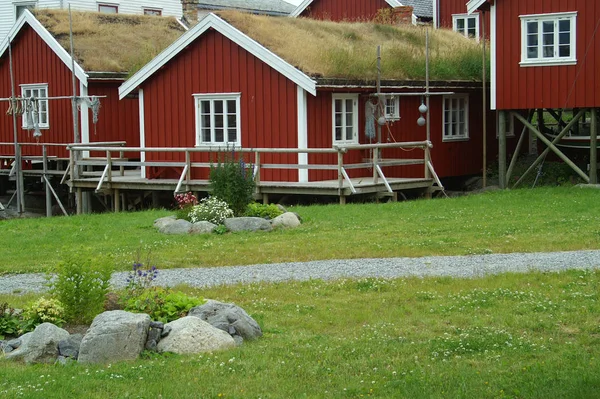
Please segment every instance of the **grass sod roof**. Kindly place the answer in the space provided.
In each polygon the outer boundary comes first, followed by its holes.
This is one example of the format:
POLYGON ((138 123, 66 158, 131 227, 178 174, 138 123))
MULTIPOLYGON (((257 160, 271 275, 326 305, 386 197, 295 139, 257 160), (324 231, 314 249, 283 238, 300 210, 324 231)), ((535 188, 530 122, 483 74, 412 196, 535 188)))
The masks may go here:
MULTIPOLYGON (((142 67, 183 34, 185 30, 175 18, 137 15, 106 14, 91 12, 84 12, 72 11, 74 54, 76 60, 87 72, 117 72, 131 75, 142 67)), ((38 20, 55 38, 66 50, 70 52, 69 17, 68 11, 62 10, 35 10, 34 15, 38 20)))
MULTIPOLYGON (((376 59, 376 46, 381 45, 381 64, 382 80, 424 80, 426 73, 426 28, 410 25, 395 26, 370 23, 353 23, 322 21, 303 18, 280 18, 254 15, 233 11, 220 11, 218 15, 241 31, 308 75, 315 77, 366 80, 375 80, 377 76, 376 59)), ((482 81, 482 45, 448 29, 430 29, 430 80, 451 80, 482 81)))

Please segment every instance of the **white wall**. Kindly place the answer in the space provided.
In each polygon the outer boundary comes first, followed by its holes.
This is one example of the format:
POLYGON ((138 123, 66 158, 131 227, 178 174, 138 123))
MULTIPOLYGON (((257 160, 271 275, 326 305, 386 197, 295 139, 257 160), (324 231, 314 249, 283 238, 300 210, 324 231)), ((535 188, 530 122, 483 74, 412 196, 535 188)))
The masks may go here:
POLYGON ((87 0, 0 0, 0 43, 4 40, 10 29, 16 20, 16 9, 15 5, 35 3, 36 7, 41 8, 68 9, 70 3, 72 10, 93 11, 98 11, 98 4, 104 4, 117 5, 119 14, 143 14, 143 8, 161 9, 163 16, 173 16, 178 18, 182 18, 182 9, 181 0, 87 0))

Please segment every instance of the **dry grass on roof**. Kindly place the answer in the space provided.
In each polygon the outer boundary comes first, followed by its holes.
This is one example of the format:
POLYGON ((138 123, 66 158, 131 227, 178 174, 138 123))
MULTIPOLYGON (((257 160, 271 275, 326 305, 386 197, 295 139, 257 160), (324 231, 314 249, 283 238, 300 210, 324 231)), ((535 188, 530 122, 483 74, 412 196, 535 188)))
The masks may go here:
MULTIPOLYGON (((183 27, 173 18, 151 16, 117 15, 88 12, 72 12, 74 47, 75 57, 80 65, 87 71, 112 72, 123 72, 131 74, 138 70, 184 33, 183 27)), ((68 52, 70 48, 69 25, 69 16, 67 11, 61 10, 35 10, 35 16, 40 22, 59 42, 68 52)))
MULTIPOLYGON (((396 80, 420 80, 425 78, 426 31, 424 27, 409 25, 395 26, 370 23, 340 23, 299 18, 282 18, 259 16, 238 12, 218 12, 221 17, 252 38, 307 74, 326 78, 375 79, 377 75, 376 60, 376 46, 381 45, 382 63, 382 78, 396 80)), ((434 30, 430 29, 430 76, 432 80, 470 80, 480 81, 482 74, 482 46, 475 41, 449 30, 442 29, 434 30)))

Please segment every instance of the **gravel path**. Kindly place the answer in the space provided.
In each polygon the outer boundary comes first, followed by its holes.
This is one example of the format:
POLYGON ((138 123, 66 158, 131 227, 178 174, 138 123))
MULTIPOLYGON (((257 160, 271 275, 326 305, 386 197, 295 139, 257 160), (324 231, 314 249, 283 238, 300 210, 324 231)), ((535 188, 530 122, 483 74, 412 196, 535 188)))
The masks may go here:
MULTIPOLYGON (((333 260, 209 268, 168 269, 160 270, 155 284, 162 286, 173 286, 179 284, 186 284, 196 287, 203 287, 263 281, 274 282, 293 280, 323 279, 327 280, 348 277, 352 278, 371 277, 390 278, 412 276, 446 276, 466 278, 509 272, 526 272, 535 270, 556 272, 569 269, 600 269, 600 250, 583 251, 543 253, 525 253, 407 258, 333 260)), ((0 293, 42 292, 46 281, 43 274, 20 274, 0 276, 0 293)), ((114 288, 124 287, 127 272, 114 273, 111 282, 114 288)))

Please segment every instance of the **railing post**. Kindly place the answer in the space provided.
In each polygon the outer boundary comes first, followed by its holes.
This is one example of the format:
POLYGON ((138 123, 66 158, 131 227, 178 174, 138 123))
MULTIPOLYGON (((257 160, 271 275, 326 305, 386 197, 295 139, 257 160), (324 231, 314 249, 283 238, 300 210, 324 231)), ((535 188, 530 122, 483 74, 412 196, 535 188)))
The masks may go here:
MULTIPOLYGON (((119 153, 120 162, 122 162, 124 158, 124 153, 125 152, 121 151, 119 153)), ((124 176, 124 167, 122 164, 120 167, 120 176, 124 176)))
POLYGON ((107 164, 108 168, 107 171, 107 180, 109 184, 112 182, 112 164, 111 151, 106 151, 107 160, 107 164))
POLYGON ((374 184, 378 184, 378 175, 377 171, 379 160, 379 151, 380 151, 379 147, 373 149, 373 180, 374 184))
POLYGON ((260 175, 260 164, 260 152, 256 151, 255 153, 255 157, 254 174, 255 184, 258 190, 258 188, 261 180, 260 175))
POLYGON ((190 190, 189 186, 191 178, 191 155, 189 150, 185 150, 185 157, 187 169, 186 178, 186 192, 190 190))
POLYGON ((344 205, 346 202, 345 197, 343 193, 343 149, 339 148, 337 148, 338 154, 338 192, 340 203, 340 205, 344 205))
POLYGON ((432 177, 431 176, 428 164, 429 164, 431 160, 430 149, 428 145, 426 145, 424 150, 424 164, 425 168, 424 169, 424 178, 428 179, 432 177))

